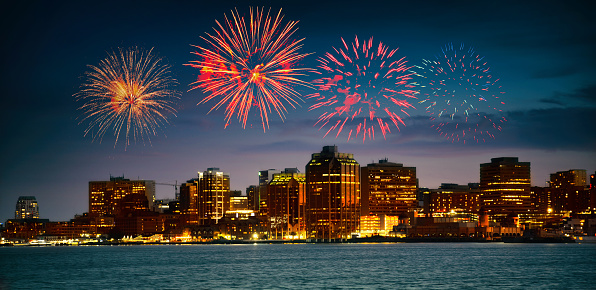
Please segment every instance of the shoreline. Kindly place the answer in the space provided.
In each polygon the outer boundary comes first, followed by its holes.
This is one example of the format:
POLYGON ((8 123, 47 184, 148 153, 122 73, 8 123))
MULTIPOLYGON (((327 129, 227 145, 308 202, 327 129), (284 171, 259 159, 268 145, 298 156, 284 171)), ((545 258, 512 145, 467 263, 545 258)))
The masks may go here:
POLYGON ((148 242, 138 241, 116 242, 103 242, 73 243, 71 244, 65 243, 24 244, 0 244, 0 247, 50 247, 73 246, 120 246, 143 245, 234 245, 269 244, 374 244, 397 243, 575 243, 576 241, 572 239, 556 239, 534 240, 520 240, 522 239, 504 241, 502 240, 491 240, 472 238, 442 238, 438 237, 428 238, 383 238, 376 237, 372 238, 362 238, 341 240, 321 241, 314 241, 302 239, 296 240, 219 240, 205 241, 183 242, 148 242))

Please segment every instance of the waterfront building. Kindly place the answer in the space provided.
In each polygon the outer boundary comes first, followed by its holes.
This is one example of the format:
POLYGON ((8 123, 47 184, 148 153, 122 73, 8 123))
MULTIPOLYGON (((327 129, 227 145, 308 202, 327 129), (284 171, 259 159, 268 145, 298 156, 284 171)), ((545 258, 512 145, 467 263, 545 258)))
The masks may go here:
POLYGON ((198 210, 198 178, 194 178, 196 179, 191 179, 186 182, 180 185, 180 192, 179 196, 180 208, 181 213, 192 214, 197 214, 198 210))
POLYGON ((2 237, 8 240, 18 240, 21 242, 27 242, 27 240, 35 238, 40 235, 45 234, 45 224, 49 222, 49 219, 31 218, 25 219, 8 219, 4 225, 4 229, 1 233, 2 237))
POLYGON ((282 172, 281 170, 273 169, 269 169, 260 171, 259 170, 258 176, 259 180, 258 191, 258 200, 256 203, 258 207, 259 216, 266 220, 268 212, 267 195, 267 187, 268 183, 272 180, 274 174, 277 174, 282 172))
POLYGON ((357 233, 359 229, 360 215, 360 166, 351 153, 339 153, 336 146, 325 146, 320 153, 313 153, 311 159, 306 166, 306 227, 308 239, 325 240, 346 239, 357 233))
POLYGON ((477 213, 480 208, 479 198, 480 194, 479 183, 469 183, 466 185, 462 185, 447 183, 442 183, 438 189, 433 189, 430 191, 429 202, 429 210, 431 213, 444 212, 449 212, 453 211, 458 212, 477 213))
POLYGON ((218 223, 219 219, 223 218, 226 211, 229 210, 230 204, 230 179, 229 175, 219 170, 219 168, 209 168, 203 172, 199 172, 198 185, 198 203, 197 201, 198 210, 199 224, 208 224, 213 222, 218 223))
POLYGON ((222 172, 217 168, 209 168, 203 172, 198 172, 198 177, 187 181, 180 186, 180 212, 183 225, 207 225, 214 222, 216 223, 224 216, 226 211, 230 209, 230 180, 229 175, 222 172))
POLYGON ((561 171, 551 174, 549 185, 552 196, 552 207, 554 211, 558 213, 569 212, 582 212, 590 208, 590 195, 589 188, 586 187, 586 170, 582 169, 573 169, 566 171, 561 171))
POLYGON ((377 216, 383 215, 390 216, 398 216, 403 213, 410 211, 418 207, 417 196, 417 188, 416 167, 404 167, 403 164, 390 162, 386 159, 384 159, 361 168, 361 183, 362 181, 361 192, 362 198, 361 202, 362 206, 361 214, 377 216))
POLYGON ((244 195, 241 194, 243 193, 239 190, 233 190, 235 191, 230 191, 230 210, 236 211, 241 210, 248 210, 248 197, 244 195))
POLYGON ((402 213, 400 216, 376 215, 360 216, 360 237, 379 236, 388 236, 394 227, 398 226, 404 217, 408 217, 406 213, 402 213))
POLYGON ((17 201, 16 205, 15 214, 15 219, 35 219, 39 218, 39 209, 38 204, 34 196, 20 196, 17 201))
POLYGON ((517 213, 522 221, 530 219, 534 213, 531 201, 530 192, 531 183, 530 162, 519 162, 517 157, 501 157, 491 159, 491 163, 486 163, 480 164, 480 204, 495 221, 503 221, 509 213, 517 213))
POLYGON ((595 173, 590 175, 590 183, 589 187, 590 195, 590 201, 589 206, 590 204, 590 209, 589 209, 593 214, 596 210, 596 171, 595 173))
POLYGON ((306 178, 305 174, 296 172, 298 170, 284 170, 283 173, 274 174, 267 187, 268 220, 270 227, 270 237, 277 239, 283 239, 304 236, 305 232, 304 215, 305 217, 305 190, 306 178))
POLYGON ((250 186, 246 188, 246 192, 248 204, 248 209, 258 211, 258 207, 259 199, 258 193, 259 187, 256 185, 250 185, 250 186))
POLYGON ((131 212, 138 211, 152 211, 155 200, 155 181, 151 180, 130 180, 123 177, 116 177, 110 176, 110 181, 89 181, 89 214, 93 216, 104 216, 108 215, 115 216, 124 215, 131 212))

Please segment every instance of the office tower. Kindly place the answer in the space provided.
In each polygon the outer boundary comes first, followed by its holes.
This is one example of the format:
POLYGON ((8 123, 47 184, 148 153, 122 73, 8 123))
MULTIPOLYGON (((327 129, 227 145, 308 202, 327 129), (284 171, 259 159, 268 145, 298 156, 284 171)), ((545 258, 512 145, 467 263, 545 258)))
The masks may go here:
POLYGON ((305 190, 306 178, 304 173, 298 173, 297 170, 285 170, 284 173, 280 173, 274 174, 267 187, 268 219, 269 220, 271 237, 276 239, 297 237, 304 234, 304 220, 305 190))
POLYGON ((196 179, 191 179, 186 182, 180 185, 179 202, 179 210, 181 217, 182 224, 187 225, 195 225, 199 223, 198 212, 199 205, 198 178, 194 178, 196 179))
POLYGON ((379 216, 383 215, 392 216, 398 216, 409 211, 418 206, 417 197, 416 167, 404 167, 403 164, 389 162, 385 159, 378 162, 369 164, 361 169, 362 194, 362 198, 361 202, 362 206, 361 214, 364 216, 372 215, 379 216))
POLYGON ((596 210, 596 171, 595 173, 590 175, 590 183, 589 187, 590 195, 590 201, 589 205, 590 205, 589 209, 593 214, 596 210))
POLYGON ((553 208, 551 190, 550 188, 532 186, 530 192, 531 193, 532 205, 536 212, 544 216, 553 212, 553 208))
POLYGON ((508 214, 518 214, 521 221, 529 219, 533 209, 530 196, 531 179, 530 170, 530 162, 519 162, 517 157, 502 157, 491 159, 491 163, 486 163, 480 164, 480 204, 495 221, 504 221, 508 214))
POLYGON ((582 187, 586 185, 586 178, 587 174, 585 169, 572 169, 567 171, 561 171, 551 174, 550 175, 550 181, 549 183, 551 188, 559 188, 571 186, 582 186, 582 187))
POLYGON ((306 166, 306 204, 306 220, 307 238, 319 240, 329 240, 350 238, 352 234, 358 232, 360 216, 360 167, 357 161, 353 159, 353 154, 338 152, 337 146, 325 146, 320 153, 314 153, 306 166))
POLYGON ((258 197, 259 190, 258 192, 259 188, 257 185, 250 185, 250 186, 246 188, 246 192, 248 203, 248 209, 257 211, 258 209, 259 195, 258 197))
POLYGON ((229 175, 219 171, 219 168, 209 168, 203 172, 199 172, 198 185, 198 199, 197 203, 198 209, 199 224, 205 225, 213 223, 213 222, 218 223, 219 219, 223 218, 226 211, 229 210, 230 192, 230 180, 229 175))
POLYGON ((479 184, 475 183, 470 183, 467 185, 462 185, 447 183, 442 183, 438 189, 431 190, 429 208, 430 212, 448 212, 453 211, 471 213, 477 213, 480 207, 479 198, 480 195, 479 184))
POLYGON ((258 172, 259 178, 259 185, 258 192, 259 190, 258 199, 258 207, 257 209, 260 217, 266 218, 268 213, 267 196, 267 185, 272 179, 274 174, 281 173, 281 170, 273 169, 269 169, 267 170, 263 170, 258 172))
POLYGON ((241 194, 243 193, 239 190, 233 190, 235 191, 230 191, 230 210, 236 211, 237 210, 247 210, 248 208, 248 200, 247 196, 241 194))
POLYGON ((590 206, 590 195, 589 190, 586 186, 586 170, 582 169, 573 169, 566 171, 561 171, 551 174, 550 175, 550 188, 552 196, 553 209, 556 213, 569 212, 581 212, 588 209, 590 206))
POLYGON ((151 180, 130 180, 123 177, 116 177, 110 176, 110 181, 89 181, 89 215, 94 217, 107 216, 105 215, 116 216, 122 215, 136 211, 149 211, 153 208, 153 204, 155 200, 155 181, 151 180))
POLYGON ((15 215, 15 219, 39 219, 39 209, 38 204, 34 196, 20 196, 17 201, 16 206, 15 215))

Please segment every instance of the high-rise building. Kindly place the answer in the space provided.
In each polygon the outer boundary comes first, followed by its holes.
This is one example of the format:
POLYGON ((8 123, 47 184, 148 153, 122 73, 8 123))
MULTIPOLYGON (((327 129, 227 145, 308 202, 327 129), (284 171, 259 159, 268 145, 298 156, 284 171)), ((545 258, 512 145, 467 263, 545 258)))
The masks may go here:
POLYGON ((571 186, 582 186, 582 187, 586 185, 586 179, 587 175, 585 169, 572 169, 567 171, 561 171, 551 174, 550 175, 550 181, 549 183, 551 188, 559 188, 571 186))
POLYGON ((292 238, 298 236, 304 235, 305 197, 305 190, 306 178, 304 173, 299 173, 291 170, 287 170, 282 173, 274 174, 272 179, 267 186, 268 219, 271 230, 270 231, 272 237, 277 239, 284 238, 292 238))
POLYGON ((248 203, 248 209, 258 211, 259 197, 259 187, 256 185, 250 185, 250 186, 246 188, 246 192, 248 203))
POLYGON ((116 177, 110 176, 110 181, 89 181, 89 215, 96 217, 104 216, 108 215, 113 216, 117 216, 136 211, 149 211, 153 208, 153 204, 155 200, 155 181, 151 180, 130 180, 123 177, 116 177))
POLYGON ((593 214, 596 210, 596 171, 595 173, 590 175, 590 183, 589 187, 590 195, 590 209, 589 209, 593 214))
POLYGON ((479 198, 480 194, 479 185, 478 183, 470 183, 467 185, 462 185, 447 183, 442 183, 438 189, 431 190, 429 208, 430 212, 442 212, 459 211, 469 213, 477 213, 480 207, 479 198))
POLYGON ((20 196, 17 201, 16 206, 15 215, 15 219, 39 219, 39 209, 38 204, 34 196, 20 196))
POLYGON ((361 180, 362 184, 361 191, 362 198, 361 202, 362 208, 361 213, 363 216, 374 215, 378 216, 382 215, 393 216, 398 216, 411 210, 418 206, 417 197, 416 167, 404 167, 403 164, 389 162, 385 159, 378 162, 369 164, 361 169, 361 180))
POLYGON ((230 179, 229 175, 219 171, 219 168, 209 168, 203 172, 199 172, 198 185, 198 200, 197 204, 198 208, 199 224, 210 224, 214 221, 218 224, 219 219, 223 218, 226 211, 229 210, 230 195, 230 179))
POLYGON ((533 209, 530 192, 531 183, 530 162, 519 162, 517 157, 502 157, 491 159, 491 163, 480 164, 480 204, 495 221, 503 221, 508 214, 518 214, 521 221, 528 220, 533 213, 533 209))
POLYGON ((320 153, 314 153, 306 166, 306 219, 307 239, 330 240, 350 238, 352 234, 358 232, 360 219, 360 166, 351 153, 342 153, 338 152, 337 146, 325 146, 320 153))
POLYGON ((551 174, 549 185, 552 197, 553 210, 558 213, 571 211, 574 212, 581 212, 588 209, 590 206, 590 195, 589 190, 586 186, 586 170, 582 169, 572 169, 567 171, 561 171, 551 174))
POLYGON ((274 174, 282 173, 282 170, 272 169, 265 170, 259 171, 258 175, 259 179, 258 196, 258 207, 257 209, 260 217, 266 218, 268 213, 267 194, 267 187, 268 183, 272 180, 274 174))
POLYGON ((185 225, 195 225, 199 223, 198 213, 199 205, 198 178, 188 180, 186 183, 181 184, 180 188, 179 199, 179 209, 181 216, 182 223, 185 225))
POLYGON ((248 200, 247 196, 243 195, 241 191, 239 190, 233 190, 235 191, 230 191, 230 210, 235 210, 233 211, 242 210, 247 210, 248 208, 248 200))

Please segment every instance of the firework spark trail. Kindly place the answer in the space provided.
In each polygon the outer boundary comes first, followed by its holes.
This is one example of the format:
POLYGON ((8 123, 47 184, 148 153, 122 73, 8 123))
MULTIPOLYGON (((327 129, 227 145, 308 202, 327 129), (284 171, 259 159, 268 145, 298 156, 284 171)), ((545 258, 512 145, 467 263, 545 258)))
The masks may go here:
POLYGON ((478 143, 485 142, 488 137, 495 139, 494 132, 503 130, 501 125, 508 120, 501 116, 502 110, 498 108, 505 104, 502 100, 503 90, 498 83, 499 79, 495 79, 485 61, 471 47, 466 48, 463 43, 458 47, 449 44, 442 48, 442 55, 436 56, 434 61, 423 60, 422 66, 418 67, 417 71, 422 78, 421 85, 421 103, 433 122, 432 127, 442 136, 453 142, 458 142, 467 140, 478 143))
POLYGON ((200 60, 192 61, 188 65, 201 70, 197 81, 191 84, 191 89, 200 89, 208 95, 201 100, 199 105, 215 99, 216 103, 209 112, 225 106, 225 115, 226 127, 230 124, 230 120, 235 114, 244 129, 252 106, 258 107, 264 133, 269 127, 269 113, 275 111, 283 121, 287 110, 284 102, 294 108, 302 101, 301 96, 293 86, 310 86, 298 77, 304 76, 309 69, 296 67, 297 63, 309 54, 299 54, 303 39, 293 41, 292 36, 297 30, 297 21, 290 21, 284 26, 282 25, 283 17, 280 10, 273 18, 269 10, 265 15, 264 8, 254 10, 250 8, 250 18, 244 18, 236 10, 231 12, 231 19, 226 15, 223 24, 216 20, 217 26, 213 33, 201 38, 206 42, 206 46, 194 46, 199 50, 192 53, 198 56, 200 60))
POLYGON ((168 123, 167 115, 171 114, 175 115, 176 111, 173 106, 174 100, 178 99, 179 92, 169 88, 177 85, 177 81, 170 76, 169 66, 152 54, 153 49, 145 52, 135 48, 125 50, 119 49, 119 53, 112 53, 97 66, 89 65, 89 71, 85 73, 86 81, 81 86, 81 90, 75 94, 76 99, 85 103, 79 109, 84 113, 80 123, 89 122, 85 135, 89 134, 93 136, 93 141, 99 139, 101 143, 106 132, 113 129, 115 138, 114 148, 120 138, 121 133, 125 134, 125 149, 130 143, 131 139, 135 142, 139 139, 150 142, 150 135, 157 135, 158 129, 168 123), (124 126, 125 132, 121 132, 124 126))
POLYGON ((335 53, 329 52, 318 59, 321 77, 313 82, 319 92, 306 96, 316 102, 308 110, 322 109, 326 110, 319 117, 315 125, 321 129, 327 125, 331 124, 324 137, 336 129, 335 138, 339 136, 342 131, 346 130, 348 136, 347 141, 353 138, 357 138, 362 134, 363 143, 367 138, 374 139, 375 135, 375 124, 386 140, 386 134, 391 133, 390 122, 400 131, 400 125, 406 126, 400 114, 409 116, 405 109, 416 109, 409 101, 410 98, 416 99, 417 92, 414 84, 410 82, 413 74, 404 57, 396 58, 397 49, 391 50, 381 42, 373 48, 373 37, 360 43, 359 39, 355 36, 355 42, 348 45, 342 37, 343 48, 332 48, 335 53))

